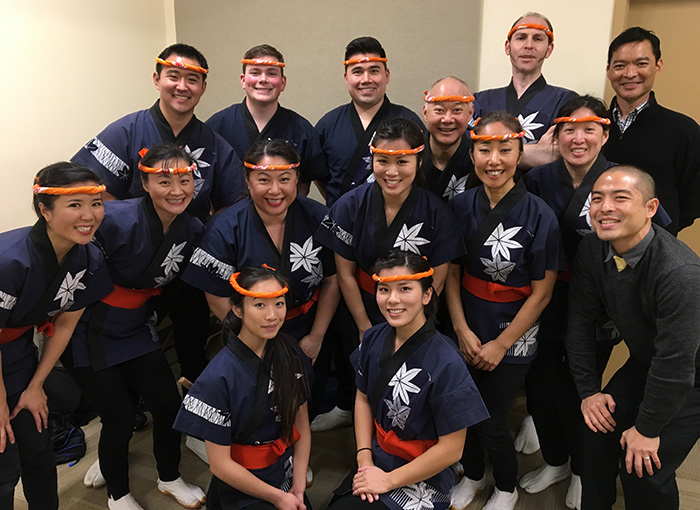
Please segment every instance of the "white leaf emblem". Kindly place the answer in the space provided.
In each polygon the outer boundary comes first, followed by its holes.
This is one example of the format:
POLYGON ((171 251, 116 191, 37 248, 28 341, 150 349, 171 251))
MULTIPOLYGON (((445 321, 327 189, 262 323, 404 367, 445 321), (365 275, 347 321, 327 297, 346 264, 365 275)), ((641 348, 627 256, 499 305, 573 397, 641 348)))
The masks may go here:
POLYGON ((164 269, 164 277, 157 277, 154 279, 158 286, 161 286, 166 284, 173 279, 175 275, 179 272, 179 263, 183 262, 184 257, 181 253, 187 243, 187 240, 178 245, 173 244, 161 265, 164 269))
POLYGON ((535 137, 533 131, 544 126, 544 124, 533 122, 539 113, 538 111, 531 114, 526 117, 523 117, 522 114, 517 117, 522 127, 525 132, 525 138, 529 141, 534 141, 535 137))
POLYGON ((485 267, 484 273, 490 276, 493 281, 498 281, 505 282, 508 276, 516 266, 515 262, 504 261, 501 259, 500 254, 496 254, 496 257, 492 260, 485 258, 480 258, 485 267))
POLYGON ((469 175, 457 179, 456 175, 452 175, 448 184, 442 196, 447 198, 448 200, 461 193, 465 191, 466 182, 469 175))
POLYGON ((313 266, 320 264, 320 261, 318 255, 322 247, 313 248, 313 236, 311 236, 304 242, 303 246, 293 242, 290 243, 290 261, 292 264, 291 271, 293 272, 302 267, 310 274, 313 270, 313 266))
POLYGON ((392 427, 398 427, 403 430, 405 427, 406 421, 411 411, 410 407, 402 405, 402 403, 397 399, 392 400, 384 399, 384 401, 388 408, 387 417, 392 420, 392 427))
POLYGON ((17 299, 16 297, 2 291, 0 291, 0 308, 10 310, 15 306, 17 299))
POLYGON ((318 265, 310 267, 312 270, 310 275, 302 279, 300 283, 306 283, 309 288, 314 288, 318 286, 322 281, 324 277, 323 272, 323 266, 319 263, 318 265))
POLYGON ((491 246, 491 255, 494 260, 499 253, 502 254, 505 260, 510 260, 510 249, 522 248, 523 245, 511 239, 521 230, 521 226, 514 227, 504 230, 503 224, 499 222, 499 224, 490 235, 484 244, 486 246, 491 246))
POLYGON ((61 299, 59 305, 61 309, 65 309, 72 305, 74 301, 74 293, 78 290, 83 290, 87 287, 80 281, 87 271, 84 269, 73 276, 68 272, 60 286, 58 291, 53 301, 61 299))
POLYGON ((185 151, 192 156, 196 163, 194 171, 193 170, 195 188, 193 198, 197 197, 204 183, 204 180, 201 175, 200 168, 205 168, 210 166, 210 163, 202 159, 200 159, 205 149, 204 147, 199 148, 191 150, 188 145, 185 145, 185 151))
POLYGON ((409 229, 406 224, 403 225, 393 246, 395 248, 406 251, 410 251, 420 255, 420 251, 418 247, 422 245, 429 244, 429 240, 419 237, 418 236, 423 225, 423 221, 415 225, 409 229))
POLYGON ((580 212, 579 217, 584 217, 588 226, 589 227, 575 230, 582 236, 586 235, 593 232, 592 226, 590 218, 590 209, 591 197, 590 192, 583 207, 580 212))
POLYGON ((531 355, 534 351, 537 340, 537 336, 539 329, 539 324, 535 324, 532 328, 525 333, 522 337, 518 339, 512 347, 512 353, 507 353, 515 356, 520 356, 522 357, 531 355))
POLYGON ((396 401, 398 396, 404 404, 409 404, 409 393, 419 393, 421 388, 410 382, 421 372, 421 368, 415 368, 408 370, 405 362, 392 378, 389 383, 389 386, 393 387, 392 399, 396 401))
POLYGON ((434 508, 432 501, 436 491, 423 482, 402 487, 401 490, 408 499, 402 507, 406 510, 430 510, 434 508))

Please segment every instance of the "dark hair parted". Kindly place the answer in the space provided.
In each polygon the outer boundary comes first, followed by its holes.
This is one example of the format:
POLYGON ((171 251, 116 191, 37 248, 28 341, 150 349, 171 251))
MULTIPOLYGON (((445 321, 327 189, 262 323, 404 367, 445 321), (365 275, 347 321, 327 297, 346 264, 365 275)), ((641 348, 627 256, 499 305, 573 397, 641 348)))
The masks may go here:
MULTIPOLYGON (((344 60, 350 60, 353 56, 362 54, 377 55, 382 58, 386 58, 386 53, 380 42, 376 38, 369 36, 364 36, 353 39, 346 47, 344 60)), ((386 63, 384 63, 385 69, 386 67, 386 63)))
MULTIPOLYGON (((410 274, 422 273, 428 271, 431 267, 428 261, 421 256, 413 252, 401 250, 392 249, 376 261, 373 268, 373 272, 378 275, 383 270, 399 267, 406 267, 410 270, 410 274)), ((435 317, 438 305, 437 293, 433 289, 433 294, 430 303, 424 307, 424 313, 426 317, 435 317)), ((432 288, 433 282, 433 276, 429 276, 416 281, 420 283, 423 293, 432 288)))
MULTIPOLYGON (((573 112, 581 108, 588 108, 598 117, 611 119, 607 108, 605 104, 601 99, 591 95, 581 95, 568 100, 560 109, 557 114, 557 117, 568 117, 572 116, 573 112)), ((558 136, 563 123, 555 124, 554 135, 558 136)), ((604 131, 609 131, 610 125, 600 124, 604 131)))
MULTIPOLYGON (((82 183, 90 183, 101 184, 100 177, 87 167, 76 163, 68 162, 57 162, 42 169, 37 173, 35 183, 43 187, 70 187, 82 183)), ((52 210, 58 195, 40 194, 33 195, 33 208, 38 217, 42 217, 39 205, 40 203, 44 205, 45 209, 52 210)))
MULTIPOLYGON (((209 69, 207 61, 203 54, 198 50, 192 46, 182 43, 175 43, 165 48, 157 57, 166 61, 172 54, 197 61, 199 66, 205 69, 209 69)), ((159 77, 164 66, 158 62, 156 65, 156 72, 159 77)), ((201 74, 203 81, 205 81, 207 76, 206 74, 201 74)))
MULTIPOLYGON (((184 160, 188 166, 192 165, 195 161, 193 157, 183 148, 179 147, 173 143, 163 143, 150 148, 140 161, 140 164, 147 167, 155 167, 156 163, 161 163, 160 167, 169 168, 178 160, 184 160)), ((142 181, 147 182, 150 174, 140 171, 142 181)))
POLYGON ((609 45, 607 60, 607 64, 610 65, 614 52, 616 51, 622 46, 629 43, 637 43, 645 41, 650 41, 653 54, 657 63, 661 57, 660 40, 656 34, 652 31, 636 26, 627 29, 618 35, 609 45))
MULTIPOLYGON (((279 157, 283 159, 289 164, 300 163, 300 158, 293 145, 289 142, 283 139, 272 139, 262 140, 262 139, 253 143, 243 159, 243 161, 256 165, 265 157, 279 157)), ((243 166, 247 177, 253 169, 243 166)), ((299 171, 299 166, 294 170, 299 171)))
MULTIPOLYGON (((242 59, 258 59, 267 56, 271 56, 275 58, 280 62, 284 62, 284 58, 281 52, 274 47, 268 44, 261 44, 253 47, 246 51, 242 59)), ((242 64, 242 72, 245 73, 247 64, 242 64)), ((284 68, 279 67, 281 74, 284 75, 284 68)))
MULTIPOLYGON (((481 135, 485 127, 492 123, 502 123, 506 128, 510 129, 513 133, 517 133, 521 132, 523 128, 517 118, 503 110, 493 110, 480 118, 473 130, 476 135, 481 135)), ((518 138, 520 152, 523 152, 523 138, 518 138)), ((474 145, 481 142, 477 140, 472 140, 472 151, 474 146, 474 145)))
MULTIPOLYGON (((262 362, 262 370, 266 373, 270 373, 274 386, 274 399, 280 419, 281 436, 285 441, 292 442, 294 421, 299 407, 308 400, 310 392, 308 382, 308 378, 300 349, 291 338, 281 332, 266 342, 262 362)), ((237 280, 239 285, 245 289, 249 289, 258 283, 268 280, 275 280, 282 287, 288 284, 279 272, 263 266, 251 266, 241 270, 237 280)), ((222 333, 225 342, 229 334, 239 334, 244 319, 239 318, 230 310, 224 321, 222 333)), ((234 290, 230 299, 231 304, 243 310, 244 299, 255 299, 243 296, 234 290)))

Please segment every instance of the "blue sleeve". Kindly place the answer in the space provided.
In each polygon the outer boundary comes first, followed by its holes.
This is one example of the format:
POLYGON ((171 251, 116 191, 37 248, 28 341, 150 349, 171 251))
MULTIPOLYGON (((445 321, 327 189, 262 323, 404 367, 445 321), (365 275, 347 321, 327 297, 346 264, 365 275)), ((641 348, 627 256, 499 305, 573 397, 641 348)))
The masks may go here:
POLYGON ((247 194, 247 186, 245 182, 243 167, 240 160, 231 146, 222 138, 217 133, 213 133, 216 139, 216 155, 218 164, 214 174, 214 181, 210 197, 215 210, 230 206, 247 194))
POLYGON ((306 121, 305 131, 306 137, 304 149, 299 152, 303 152, 301 174, 301 182, 309 182, 315 180, 326 180, 329 176, 329 171, 325 156, 322 150, 319 136, 314 127, 306 121))
POLYGON ((560 232, 558 221, 553 212, 544 202, 539 199, 541 203, 541 212, 533 239, 529 256, 530 278, 535 281, 544 279, 546 270, 562 271, 566 269, 566 259, 560 232))
POLYGON ((439 206, 435 211, 435 218, 434 227, 436 230, 436 234, 434 242, 434 248, 431 253, 429 259, 432 266, 435 267, 459 258, 465 255, 466 251, 466 245, 464 240, 456 218, 452 210, 441 201, 439 206))
POLYGON ((335 253, 348 260, 355 260, 353 241, 354 222, 357 207, 355 207, 356 199, 353 192, 344 195, 332 206, 326 217, 321 223, 314 237, 322 244, 331 250, 335 253))

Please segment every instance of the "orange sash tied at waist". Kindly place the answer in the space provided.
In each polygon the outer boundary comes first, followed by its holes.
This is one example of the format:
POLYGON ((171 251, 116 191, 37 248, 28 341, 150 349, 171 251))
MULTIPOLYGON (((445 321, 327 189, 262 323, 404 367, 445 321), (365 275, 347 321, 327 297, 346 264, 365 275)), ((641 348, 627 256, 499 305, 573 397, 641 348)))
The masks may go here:
POLYGON ((285 319, 288 320, 292 319, 308 312, 318 300, 320 296, 321 287, 319 285, 316 289, 312 296, 308 301, 297 307, 288 311, 285 319))
POLYGON ((100 300, 104 303, 118 308, 129 309, 138 309, 147 303, 150 298, 162 294, 162 287, 142 289, 131 289, 114 284, 114 291, 100 300))
POLYGON ((355 278, 360 288, 369 293, 375 295, 376 293, 376 283, 369 274, 364 271, 358 267, 356 267, 355 274, 355 278))
MULTIPOLYGON (((21 337, 26 332, 36 325, 29 325, 31 326, 17 327, 18 328, 4 327, 0 333, 0 344, 9 343, 21 337)), ((48 321, 43 321, 37 324, 36 323, 37 332, 42 333, 47 337, 53 336, 54 332, 54 326, 52 322, 48 321)))
POLYGON ((295 426, 293 429, 293 441, 289 444, 281 438, 279 438, 272 442, 258 445, 248 445, 230 444, 230 450, 231 459, 247 469, 252 470, 262 469, 270 466, 277 462, 290 446, 300 439, 300 435, 295 426))
POLYGON ((377 440, 382 450, 390 454, 410 462, 422 454, 436 444, 438 440, 403 440, 398 437, 393 430, 388 432, 384 431, 377 421, 374 419, 377 440))
POLYGON ((531 296, 531 289, 530 285, 519 287, 508 286, 480 279, 473 276, 466 271, 464 271, 462 279, 462 284, 464 288, 472 294, 487 301, 504 303, 517 301, 531 296))

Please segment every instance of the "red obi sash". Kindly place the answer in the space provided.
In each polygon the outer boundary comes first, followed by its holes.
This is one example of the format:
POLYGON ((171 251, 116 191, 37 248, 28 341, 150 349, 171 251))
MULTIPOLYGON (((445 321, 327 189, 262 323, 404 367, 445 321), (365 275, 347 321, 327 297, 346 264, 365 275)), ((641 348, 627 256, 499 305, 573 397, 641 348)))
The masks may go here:
POLYGON ((464 271, 462 279, 462 284, 464 288, 472 294, 487 301, 503 303, 517 301, 531 296, 531 288, 529 285, 521 287, 515 287, 503 285, 493 282, 483 280, 475 277, 464 271))
MULTIPOLYGON (((30 326, 18 327, 19 328, 4 327, 0 333, 0 344, 8 343, 21 337, 26 332, 35 326, 31 324, 30 326)), ((37 332, 42 333, 47 337, 53 336, 54 332, 54 327, 53 323, 47 320, 36 324, 37 332)))
POLYGON ((374 419, 377 440, 382 450, 390 454, 401 458, 410 462, 422 454, 437 443, 437 440, 403 440, 398 437, 393 430, 388 432, 384 431, 377 421, 374 419))
POLYGON ((358 267, 356 267, 355 274, 355 278, 360 288, 371 294, 376 294, 376 287, 375 282, 370 275, 358 267))
POLYGON ((136 309, 141 307, 146 304, 149 299, 162 293, 162 287, 142 289, 131 289, 114 284, 114 291, 105 297, 101 299, 102 302, 114 307, 126 309, 136 309))
POLYGON ((307 313, 318 300, 320 296, 321 287, 319 285, 316 289, 312 296, 308 301, 297 307, 288 311, 285 319, 289 320, 299 316, 307 313))
POLYGON ((293 439, 292 443, 288 443, 281 438, 279 438, 272 442, 259 445, 248 445, 230 444, 230 454, 232 459, 239 464, 249 470, 262 469, 272 465, 284 454, 288 447, 300 439, 300 435, 295 426, 293 429, 293 439))

